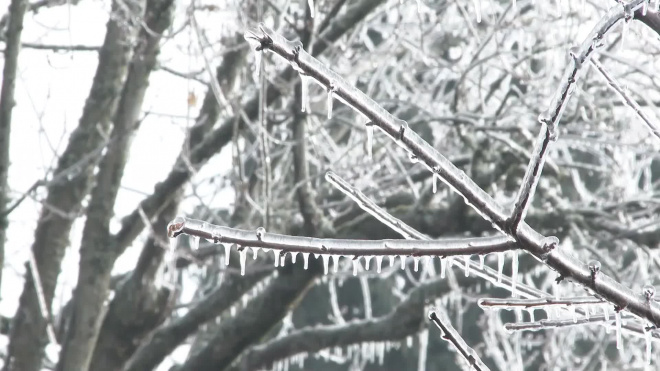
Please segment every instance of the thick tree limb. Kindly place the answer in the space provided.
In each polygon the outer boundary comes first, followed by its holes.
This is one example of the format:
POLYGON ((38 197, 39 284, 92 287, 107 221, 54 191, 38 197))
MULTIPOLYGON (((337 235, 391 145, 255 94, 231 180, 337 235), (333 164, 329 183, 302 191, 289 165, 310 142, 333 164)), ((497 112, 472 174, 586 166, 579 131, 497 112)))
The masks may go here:
POLYGON ((6 47, 4 51, 4 62, 2 84, 0 91, 0 284, 2 280, 2 268, 4 264, 5 243, 8 226, 8 214, 5 210, 10 199, 8 181, 10 161, 10 141, 12 114, 13 108, 15 104, 14 97, 18 64, 18 58, 20 51, 20 43, 24 18, 28 5, 28 0, 12 0, 10 4, 7 30, 6 35, 6 47))
MULTIPOLYGON (((130 14, 117 15, 108 21, 104 44, 99 54, 99 62, 94 80, 78 126, 71 135, 68 145, 59 159, 54 176, 75 164, 82 158, 102 145, 115 111, 126 74, 132 50, 130 42, 137 30, 137 24, 123 22, 130 14)), ((50 306, 65 250, 69 242, 69 234, 73 220, 62 215, 75 215, 80 212, 81 204, 88 191, 92 169, 91 162, 82 166, 60 183, 51 183, 48 187, 48 195, 44 203, 53 207, 44 207, 39 219, 32 248, 42 280, 46 304, 50 306), (52 212, 57 209, 60 213, 52 212)), ((9 348, 9 353, 4 366, 4 370, 40 371, 44 345, 44 335, 46 320, 41 317, 32 275, 28 273, 25 283, 18 310, 13 322, 9 348)), ((124 7, 113 4, 113 12, 117 12, 124 7)))

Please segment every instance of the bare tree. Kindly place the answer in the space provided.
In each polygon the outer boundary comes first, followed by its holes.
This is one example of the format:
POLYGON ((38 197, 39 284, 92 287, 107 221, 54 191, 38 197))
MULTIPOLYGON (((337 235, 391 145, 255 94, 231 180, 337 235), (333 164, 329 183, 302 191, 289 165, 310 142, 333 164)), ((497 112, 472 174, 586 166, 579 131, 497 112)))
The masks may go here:
POLYGON ((0 23, 5 33, 5 63, 0 106, 0 251, 9 251, 14 214, 33 204, 40 208, 22 293, 9 330, 0 328, 10 339, 3 366, 7 370, 143 370, 162 369, 191 370, 322 369, 427 369, 468 365, 476 369, 509 369, 633 367, 657 363, 651 344, 659 339, 660 308, 653 295, 659 268, 656 190, 658 186, 658 80, 656 75, 660 19, 657 2, 642 0, 604 4, 540 4, 533 1, 386 1, 382 0, 264 1, 212 4, 166 0, 114 1, 109 11, 104 40, 97 45, 22 39, 21 31, 26 13, 52 11, 79 3, 14 1, 0 23), (52 168, 28 190, 13 190, 10 144, 9 134, 21 46, 32 53, 98 53, 98 64, 79 122, 52 168), (132 161, 154 156, 133 141, 146 122, 173 123, 183 129, 182 145, 167 175, 127 215, 116 216, 131 180, 124 176, 132 161), (157 88, 164 77, 187 83, 187 112, 178 116, 152 110, 147 102, 183 92, 157 88), (76 282, 71 288, 61 281, 70 274, 62 261, 72 245, 80 253, 76 282), (71 299, 59 308, 54 298, 71 290, 71 299), (206 90, 199 109, 194 85, 206 90), (133 248, 140 252, 127 266, 124 259, 133 248), (74 239, 76 222, 83 232, 74 239))

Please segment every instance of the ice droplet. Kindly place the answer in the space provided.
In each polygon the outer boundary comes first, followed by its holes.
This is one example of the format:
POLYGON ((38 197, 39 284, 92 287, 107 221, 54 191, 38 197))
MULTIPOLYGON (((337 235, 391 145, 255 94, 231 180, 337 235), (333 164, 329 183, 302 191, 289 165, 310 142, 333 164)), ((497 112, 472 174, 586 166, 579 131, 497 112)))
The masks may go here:
POLYGON ((191 248, 192 250, 196 250, 199 248, 200 238, 201 237, 195 236, 191 236, 190 243, 191 241, 191 248))
POLYGON ((519 253, 517 249, 513 251, 512 264, 512 273, 511 282, 512 282, 511 286, 512 296, 515 297, 517 296, 516 288, 517 284, 518 274, 518 267, 519 263, 518 256, 519 253))
POLYGON ((309 268, 308 267, 309 253, 304 253, 306 252, 302 253, 303 257, 304 264, 304 268, 305 270, 309 268))
POLYGON ((228 266, 229 264, 230 255, 231 245, 227 244, 224 244, 225 256, 224 254, 225 261, 225 265, 228 266))
POLYGON ((383 256, 376 256, 377 268, 377 273, 381 273, 381 268, 382 264, 383 256))
POLYGON ((265 228, 261 227, 258 227, 256 230, 256 236, 259 241, 261 241, 266 232, 265 228))
POLYGON ((599 272, 601 268, 601 264, 599 261, 595 260, 592 260, 588 262, 588 268, 593 276, 594 276, 599 272))
POLYGON ((374 130, 373 123, 369 122, 366 124, 367 142, 367 151, 368 159, 371 160, 373 155, 373 134, 374 130))
POLYGON ((246 257, 247 253, 247 249, 243 248, 239 253, 241 274, 243 277, 245 274, 246 257))
POLYGON ((504 256, 502 252, 499 252, 495 254, 497 254, 498 262, 498 273, 497 282, 500 283, 501 283, 502 279, 502 274, 504 263, 504 256))
POLYGON ((619 311, 615 311, 616 332, 616 348, 622 351, 623 349, 622 339, 621 334, 621 314, 619 311))
POLYGON ((329 260, 328 255, 323 254, 322 257, 324 268, 324 275, 326 275, 328 274, 328 270, 329 260))

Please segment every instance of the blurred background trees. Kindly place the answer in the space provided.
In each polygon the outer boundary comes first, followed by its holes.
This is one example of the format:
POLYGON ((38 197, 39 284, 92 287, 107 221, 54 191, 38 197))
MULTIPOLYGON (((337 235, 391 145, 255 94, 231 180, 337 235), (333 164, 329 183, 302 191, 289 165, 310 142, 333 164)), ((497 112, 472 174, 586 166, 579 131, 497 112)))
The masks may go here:
MULTIPOLYGON (((645 339, 624 331, 623 350, 616 350, 612 321, 553 330, 507 333, 502 323, 548 318, 547 312, 485 312, 475 304, 480 297, 509 297, 511 293, 454 267, 456 274, 440 275, 440 260, 384 263, 381 272, 361 259, 355 276, 352 258, 331 259, 327 276, 321 258, 310 257, 306 270, 301 256, 278 256, 262 250, 241 275, 237 248, 181 238, 169 242, 165 227, 178 214, 232 227, 315 237, 370 239, 401 238, 324 181, 326 171, 333 170, 395 216, 431 237, 491 235, 493 228, 444 185, 376 130, 371 139, 365 119, 338 101, 329 106, 326 92, 313 83, 303 92, 298 74, 278 56, 253 53, 242 34, 260 21, 295 41, 402 120, 504 204, 511 203, 521 182, 539 126, 537 116, 546 109, 569 57, 569 52, 616 2, 564 1, 549 2, 489 0, 441 1, 360 0, 179 2, 173 0, 59 1, 11 1, 1 21, 4 59, 0 109, 0 245, 4 263, 2 274, 2 356, 5 370, 251 370, 260 368, 338 370, 454 369, 467 366, 442 340, 426 319, 425 308, 432 304, 444 307, 459 332, 493 369, 563 369, 644 368, 645 339)), ((565 248, 583 260, 601 261, 603 270, 634 290, 657 282, 660 265, 657 193, 660 171, 657 142, 594 69, 588 69, 567 109, 527 221, 542 233, 559 236, 565 248)), ((658 68, 660 17, 652 1, 644 15, 641 10, 607 39, 598 59, 620 79, 645 112, 657 121, 660 102, 658 68)), ((519 281, 555 296, 585 296, 584 288, 566 282, 553 287, 556 275, 533 258, 521 254, 519 281)), ((484 263, 496 269, 498 257, 488 255, 484 263)), ((508 254, 503 273, 512 272, 508 254)), ((568 310, 551 315, 572 318, 568 310)), ((586 308, 601 315, 603 307, 586 308)))

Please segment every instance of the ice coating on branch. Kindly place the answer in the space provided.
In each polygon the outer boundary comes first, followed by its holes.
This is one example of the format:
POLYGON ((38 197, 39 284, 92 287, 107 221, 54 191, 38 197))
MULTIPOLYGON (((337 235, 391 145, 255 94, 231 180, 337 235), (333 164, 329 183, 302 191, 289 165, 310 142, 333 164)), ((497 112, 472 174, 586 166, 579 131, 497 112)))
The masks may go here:
POLYGON ((643 296, 645 297, 647 301, 652 301, 655 295, 655 287, 652 285, 648 285, 648 284, 643 286, 642 291, 643 296))
POLYGON ((176 217, 176 218, 169 223, 168 224, 167 229, 167 233, 169 238, 174 238, 181 234, 185 225, 186 220, 185 217, 179 216, 176 217))

